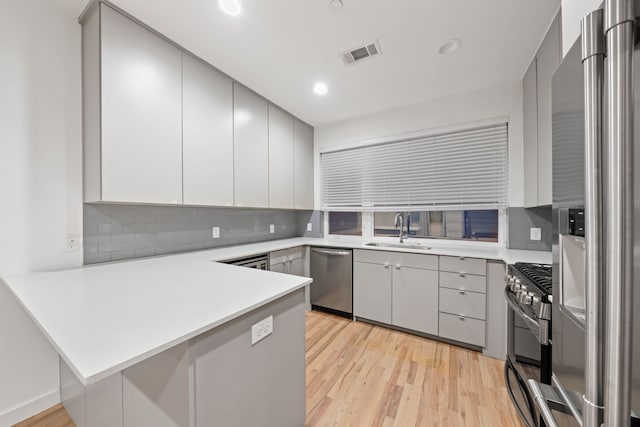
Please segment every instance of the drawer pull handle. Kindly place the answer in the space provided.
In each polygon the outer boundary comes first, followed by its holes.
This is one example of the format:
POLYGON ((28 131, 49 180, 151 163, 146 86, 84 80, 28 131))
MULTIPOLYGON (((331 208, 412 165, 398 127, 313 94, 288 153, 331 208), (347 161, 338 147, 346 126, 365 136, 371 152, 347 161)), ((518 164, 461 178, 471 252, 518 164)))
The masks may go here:
POLYGON ((461 315, 459 316, 459 320, 464 321, 466 320, 465 316, 461 315))
POLYGON ((397 264, 396 266, 395 264, 395 268, 398 270, 402 269, 401 268, 401 265, 397 264))
POLYGON ((467 274, 463 271, 459 273, 460 277, 465 277, 466 275, 467 274))
POLYGON ((389 268, 389 264, 387 263, 385 263, 383 264, 384 268, 389 268))
POLYGON ((459 260, 464 261, 465 261, 465 257, 459 257, 459 260))
POLYGON ((461 290, 458 292, 462 295, 465 295, 466 293, 466 291, 465 290, 461 290))

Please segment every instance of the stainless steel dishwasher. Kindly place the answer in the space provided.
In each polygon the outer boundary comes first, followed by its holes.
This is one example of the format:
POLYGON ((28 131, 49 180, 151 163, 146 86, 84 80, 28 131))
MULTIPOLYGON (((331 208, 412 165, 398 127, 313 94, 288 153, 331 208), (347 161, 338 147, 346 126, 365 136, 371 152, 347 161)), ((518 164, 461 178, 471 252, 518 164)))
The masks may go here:
POLYGON ((351 249, 340 249, 334 248, 312 247, 310 258, 310 270, 313 280, 310 297, 312 308, 352 318, 353 306, 353 268, 352 260, 353 254, 351 249))

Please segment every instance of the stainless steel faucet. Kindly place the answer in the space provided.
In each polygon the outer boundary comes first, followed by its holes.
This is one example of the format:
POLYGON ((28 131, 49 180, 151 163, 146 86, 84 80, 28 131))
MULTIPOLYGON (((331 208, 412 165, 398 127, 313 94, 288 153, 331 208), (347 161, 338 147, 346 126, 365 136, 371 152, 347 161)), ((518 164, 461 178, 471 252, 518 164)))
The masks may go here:
POLYGON ((403 214, 401 213, 397 213, 395 217, 395 227, 399 229, 399 241, 401 244, 404 243, 404 236, 403 225, 404 221, 403 214))

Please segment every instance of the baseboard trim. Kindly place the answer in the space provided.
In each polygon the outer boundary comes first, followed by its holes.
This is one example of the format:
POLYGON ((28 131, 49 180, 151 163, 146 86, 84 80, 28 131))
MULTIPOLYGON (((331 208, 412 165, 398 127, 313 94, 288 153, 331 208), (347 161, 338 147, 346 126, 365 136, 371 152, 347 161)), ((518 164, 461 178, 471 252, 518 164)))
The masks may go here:
POLYGON ((43 411, 59 403, 60 403, 60 394, 59 390, 54 390, 24 404, 0 414, 0 427, 11 426, 43 411))

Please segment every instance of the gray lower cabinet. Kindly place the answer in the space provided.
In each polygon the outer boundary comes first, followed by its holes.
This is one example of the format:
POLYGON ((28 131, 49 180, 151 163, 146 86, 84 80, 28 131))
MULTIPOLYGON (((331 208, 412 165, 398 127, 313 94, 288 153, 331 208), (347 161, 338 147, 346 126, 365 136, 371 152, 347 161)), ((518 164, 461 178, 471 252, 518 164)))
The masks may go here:
POLYGON ((269 257, 270 271, 301 276, 305 276, 305 269, 306 249, 303 247, 297 247, 293 248, 270 252, 269 257))
POLYGON ((434 335, 438 335, 438 272, 436 271, 404 267, 394 267, 392 275, 392 325, 434 335))
POLYGON ((481 347, 485 345, 485 322, 480 320, 468 317, 441 312, 439 315, 439 336, 448 339, 481 347))
MULTIPOLYGON (((440 256, 439 307, 439 336, 448 339, 484 348, 486 340, 486 332, 487 300, 486 296, 488 263, 486 259, 476 258, 445 256, 440 256)), ((500 299, 504 305, 504 299, 500 299)))
POLYGON ((354 250, 354 316, 434 335, 438 333, 438 256, 394 252, 354 250))
POLYGON ((388 266, 354 261, 353 266, 353 287, 354 305, 353 307, 355 316, 383 323, 392 324, 391 305, 392 291, 391 270, 388 266))

